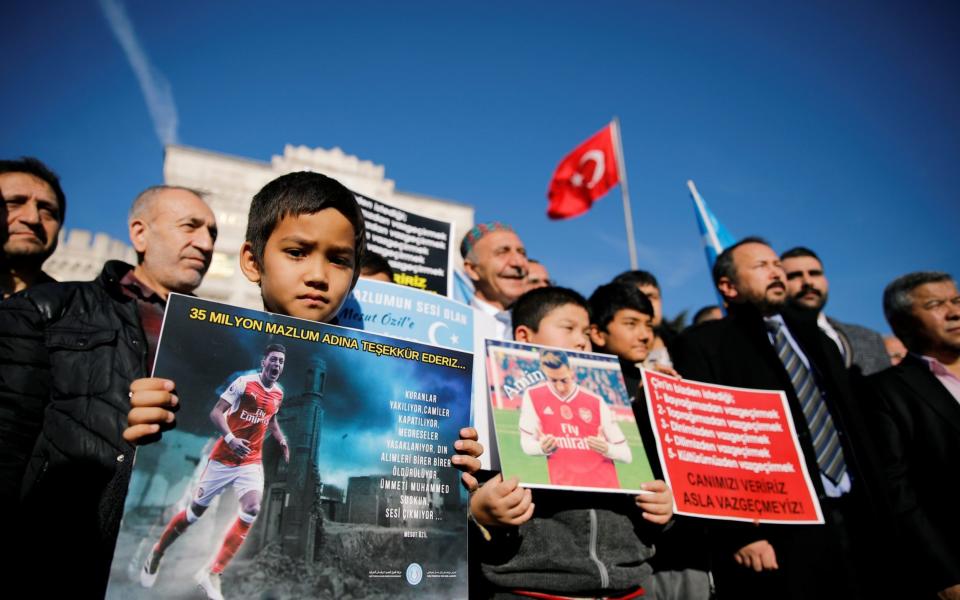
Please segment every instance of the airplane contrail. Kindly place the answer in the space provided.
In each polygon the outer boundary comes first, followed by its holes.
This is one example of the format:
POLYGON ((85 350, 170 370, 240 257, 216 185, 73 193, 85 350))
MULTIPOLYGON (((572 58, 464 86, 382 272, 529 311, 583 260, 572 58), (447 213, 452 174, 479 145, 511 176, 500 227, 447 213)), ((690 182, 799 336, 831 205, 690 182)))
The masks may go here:
POLYGON ((170 84, 152 65, 140 43, 124 6, 121 0, 100 0, 100 5, 113 33, 121 46, 138 80, 159 140, 164 145, 177 144, 178 115, 170 84))

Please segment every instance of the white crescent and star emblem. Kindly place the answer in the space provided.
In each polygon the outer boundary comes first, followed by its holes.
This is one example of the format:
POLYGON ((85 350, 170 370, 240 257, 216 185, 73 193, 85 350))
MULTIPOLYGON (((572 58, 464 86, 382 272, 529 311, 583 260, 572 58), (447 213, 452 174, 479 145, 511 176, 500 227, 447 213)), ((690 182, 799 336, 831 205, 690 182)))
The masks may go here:
POLYGON ((447 325, 441 321, 437 321, 430 325, 428 332, 428 339, 430 344, 437 345, 441 345, 439 341, 437 340, 436 335, 441 327, 447 327, 447 325))
POLYGON ((570 183, 576 187, 584 187, 584 178, 582 170, 585 164, 592 161, 596 164, 590 181, 586 183, 585 187, 590 190, 598 183, 603 176, 605 171, 605 156, 602 150, 593 149, 585 152, 581 158, 579 166, 581 169, 570 177, 570 183))

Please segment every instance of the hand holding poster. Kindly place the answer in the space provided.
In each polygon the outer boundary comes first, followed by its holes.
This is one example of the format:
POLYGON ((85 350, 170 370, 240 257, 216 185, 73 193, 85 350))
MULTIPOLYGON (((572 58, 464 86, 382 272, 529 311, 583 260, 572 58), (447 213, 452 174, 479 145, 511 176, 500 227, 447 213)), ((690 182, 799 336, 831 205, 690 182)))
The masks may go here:
POLYGON ((798 524, 824 523, 823 516, 797 438, 795 427, 783 392, 728 387, 678 379, 643 369, 643 382, 649 414, 666 480, 673 491, 676 504, 675 513, 719 519, 767 523, 798 524))
POLYGON ((531 487, 641 494, 640 484, 654 479, 624 384, 618 360, 612 356, 563 350, 512 342, 486 340, 489 395, 499 452, 500 466, 504 477, 518 476, 522 484, 531 487))
POLYGON ((171 294, 160 339, 154 375, 174 380, 180 403, 176 429, 164 433, 161 442, 138 449, 107 595, 111 598, 196 598, 198 584, 210 598, 222 580, 222 595, 233 598, 337 598, 347 596, 370 598, 449 598, 466 596, 466 528, 459 476, 449 460, 460 428, 469 421, 471 354, 171 294))

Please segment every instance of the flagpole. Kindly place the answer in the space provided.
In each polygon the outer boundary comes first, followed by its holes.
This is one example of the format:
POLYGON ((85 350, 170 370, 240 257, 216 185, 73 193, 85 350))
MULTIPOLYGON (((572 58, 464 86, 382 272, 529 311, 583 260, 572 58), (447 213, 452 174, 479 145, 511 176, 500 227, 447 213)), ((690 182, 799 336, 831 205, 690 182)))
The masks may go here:
POLYGON ((632 216, 630 204, 626 169, 621 139, 619 118, 615 115, 612 122, 614 135, 616 144, 616 156, 620 186, 624 209, 624 215, 629 253, 631 270, 636 270, 639 268, 638 263, 636 245, 634 235, 632 216))

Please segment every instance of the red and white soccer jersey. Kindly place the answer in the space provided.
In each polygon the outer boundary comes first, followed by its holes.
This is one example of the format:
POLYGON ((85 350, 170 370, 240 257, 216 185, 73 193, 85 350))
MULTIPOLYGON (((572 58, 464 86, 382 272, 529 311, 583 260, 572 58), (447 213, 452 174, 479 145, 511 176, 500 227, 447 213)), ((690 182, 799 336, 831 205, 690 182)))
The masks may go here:
POLYGON ((623 433, 613 420, 610 410, 603 399, 577 386, 567 398, 560 398, 546 381, 525 389, 521 405, 520 428, 525 451, 532 454, 541 453, 538 440, 544 435, 554 435, 558 448, 547 456, 547 461, 550 483, 557 485, 616 488, 620 486, 613 458, 629 463, 632 457, 623 433), (606 456, 588 447, 586 437, 599 436, 607 441, 609 448, 606 456))
POLYGON ((235 437, 247 440, 251 450, 246 457, 241 458, 228 446, 222 436, 216 443, 210 455, 210 460, 231 466, 260 463, 262 459, 262 447, 269 423, 279 410, 283 399, 283 389, 276 383, 268 389, 263 386, 259 373, 252 373, 237 378, 220 397, 231 406, 227 414, 228 427, 235 437))

